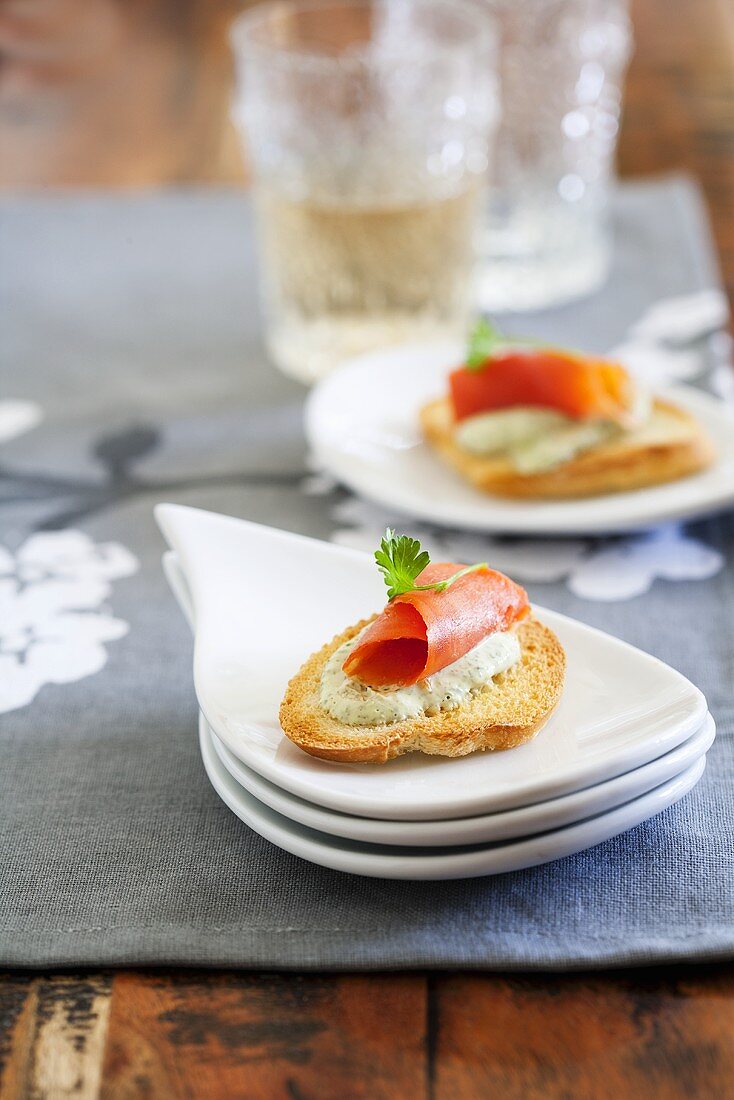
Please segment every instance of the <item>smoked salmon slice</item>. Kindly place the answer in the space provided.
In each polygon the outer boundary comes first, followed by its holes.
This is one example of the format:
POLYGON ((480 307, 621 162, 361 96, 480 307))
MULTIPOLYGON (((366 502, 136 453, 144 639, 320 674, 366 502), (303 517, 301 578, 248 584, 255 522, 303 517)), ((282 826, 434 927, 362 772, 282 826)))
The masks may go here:
POLYGON ((450 391, 456 421, 482 413, 515 406, 539 407, 552 409, 573 418, 622 419, 632 405, 632 381, 620 364, 547 349, 511 349, 494 355, 478 369, 462 366, 450 374, 450 391))
MULTIPOLYGON (((344 662, 343 669, 347 675, 374 688, 409 686, 439 671, 466 654, 485 637, 499 631, 505 631, 529 613, 527 592, 502 573, 484 568, 459 578, 444 591, 412 591, 395 597, 366 631, 344 662)), ((430 563, 418 576, 416 584, 433 584, 451 577, 464 567, 460 563, 430 563)))

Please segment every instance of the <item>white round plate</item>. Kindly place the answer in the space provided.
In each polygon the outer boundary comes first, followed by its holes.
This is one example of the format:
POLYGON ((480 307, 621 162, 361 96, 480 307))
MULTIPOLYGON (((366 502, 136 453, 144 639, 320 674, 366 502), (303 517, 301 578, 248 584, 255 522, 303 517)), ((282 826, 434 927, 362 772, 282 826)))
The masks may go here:
POLYGON ((236 782, 222 764, 213 745, 204 719, 200 723, 200 745, 205 768, 215 790, 230 809, 256 832, 280 848, 318 865, 350 873, 380 878, 436 880, 482 876, 507 872, 541 864, 582 851, 633 827, 683 798, 701 777, 707 760, 704 755, 682 773, 648 792, 610 811, 554 831, 512 842, 476 847, 415 849, 405 848, 392 849, 328 836, 287 819, 259 801, 236 782))
POLYGON ((647 528, 666 520, 686 519, 723 509, 734 502, 734 417, 720 401, 689 386, 668 387, 661 395, 689 410, 713 438, 719 457, 709 470, 667 485, 573 501, 513 502, 479 492, 441 461, 421 436, 417 415, 422 405, 446 392, 448 372, 461 361, 463 349, 457 345, 397 347, 355 358, 315 387, 306 406, 306 435, 317 462, 350 488, 387 508, 428 521, 471 530, 517 534, 601 534, 647 528))
POLYGON ((211 741, 223 765, 236 782, 261 802, 290 820, 330 835, 370 843, 416 847, 468 845, 516 838, 555 829, 607 811, 641 795, 682 772, 707 752, 715 738, 715 723, 710 713, 700 730, 675 749, 646 765, 601 784, 546 802, 488 815, 453 820, 409 822, 372 819, 337 813, 298 798, 273 785, 243 764, 228 750, 207 725, 211 741))
POLYGON ((243 521, 174 505, 159 506, 157 516, 167 538, 176 551, 186 583, 175 586, 180 599, 187 599, 195 631, 194 678, 199 705, 213 729, 232 753, 265 779, 305 800, 351 815, 402 820, 434 820, 474 816, 548 800, 627 773, 675 748, 702 726, 707 712, 705 697, 685 677, 660 661, 600 631, 538 606, 537 616, 556 632, 568 656, 565 694, 547 724, 533 740, 513 750, 450 759, 411 753, 383 765, 336 764, 309 756, 284 737, 277 715, 288 682, 309 655, 346 626, 384 605, 384 588, 369 555, 243 521))

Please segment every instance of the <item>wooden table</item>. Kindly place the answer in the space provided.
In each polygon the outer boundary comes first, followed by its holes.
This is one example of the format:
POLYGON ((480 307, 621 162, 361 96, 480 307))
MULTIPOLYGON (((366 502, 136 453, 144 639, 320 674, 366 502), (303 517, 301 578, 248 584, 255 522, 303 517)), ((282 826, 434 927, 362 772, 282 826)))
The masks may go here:
POLYGON ((8 1037, 1 1047, 3 1097, 148 1098, 186 1097, 261 1100, 344 1100, 361 1097, 371 1100, 471 1100, 495 1097, 510 1100, 657 1098, 725 1098, 734 1096, 734 971, 700 967, 569 976, 509 976, 446 973, 438 974, 301 975, 162 971, 40 976, 8 975, 0 987, 0 1019, 8 1037))
MULTIPOLYGON (((101 1097, 310 1098, 531 1098, 734 1097, 734 966, 696 966, 576 975, 412 974, 326 975, 167 971, 0 975, 0 1093, 1 1097, 101 1097)), ((61 19, 42 24, 49 5, 27 4, 57 54, 55 62, 29 68, 24 58, 29 22, 17 27, 24 0, 0 8, 0 186, 126 185, 240 178, 236 147, 224 119, 228 76, 222 28, 235 3, 200 0, 87 4, 81 25, 76 0, 57 0, 59 10, 69 9, 71 35, 61 19), (108 43, 109 55, 91 63, 83 51, 69 51, 87 32, 108 43)), ((619 164, 624 175, 686 169, 698 175, 707 196, 729 295, 734 299, 734 11, 729 0, 633 0, 637 47, 629 79, 619 164)))

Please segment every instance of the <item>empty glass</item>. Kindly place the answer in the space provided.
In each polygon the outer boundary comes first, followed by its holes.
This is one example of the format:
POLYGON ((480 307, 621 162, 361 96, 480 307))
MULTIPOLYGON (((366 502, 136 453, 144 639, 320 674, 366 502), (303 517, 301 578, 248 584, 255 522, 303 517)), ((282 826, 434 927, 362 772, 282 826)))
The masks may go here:
POLYGON ((279 368, 305 381, 313 381, 349 355, 397 342, 464 336, 470 310, 470 288, 490 135, 496 115, 494 41, 491 20, 469 0, 315 0, 311 2, 278 2, 257 7, 236 20, 232 34, 237 70, 235 117, 242 129, 253 170, 260 245, 262 293, 268 348, 279 368))
POLYGON ((482 236, 478 288, 480 306, 490 311, 538 309, 589 293, 602 283, 608 270, 610 250, 607 210, 620 106, 622 82, 630 51, 631 33, 625 0, 481 0, 482 7, 493 17, 498 36, 502 114, 493 159, 489 206, 482 236))

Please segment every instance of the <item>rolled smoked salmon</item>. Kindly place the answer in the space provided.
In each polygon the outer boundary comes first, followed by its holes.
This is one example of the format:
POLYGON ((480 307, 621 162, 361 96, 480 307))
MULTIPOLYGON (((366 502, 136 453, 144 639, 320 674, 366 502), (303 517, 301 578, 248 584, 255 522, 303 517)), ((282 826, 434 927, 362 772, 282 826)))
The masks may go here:
MULTIPOLYGON (((527 592, 502 573, 485 568, 459 578, 444 591, 413 591, 395 597, 365 632, 342 666, 347 675, 375 688, 408 686, 437 672, 459 659, 490 634, 506 630, 529 613, 527 592)), ((430 563, 415 582, 424 585, 447 579, 464 567, 455 563, 430 563)))
POLYGON ((629 410, 632 400, 633 387, 630 377, 621 365, 603 360, 587 359, 572 354, 545 349, 513 349, 493 355, 479 370, 462 366, 450 374, 450 392, 456 421, 485 412, 516 406, 551 408, 572 418, 594 418, 620 420, 629 410))

